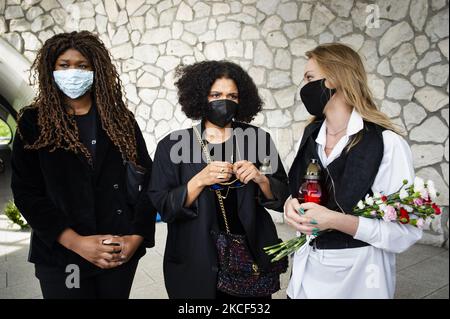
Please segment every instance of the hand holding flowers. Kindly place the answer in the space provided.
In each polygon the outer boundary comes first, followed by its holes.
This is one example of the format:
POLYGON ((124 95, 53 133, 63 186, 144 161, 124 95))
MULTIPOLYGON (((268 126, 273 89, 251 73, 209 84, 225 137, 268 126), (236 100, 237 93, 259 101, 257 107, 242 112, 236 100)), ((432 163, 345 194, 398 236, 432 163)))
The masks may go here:
POLYGON ((291 199, 286 203, 285 212, 285 219, 287 223, 291 225, 304 235, 312 235, 320 231, 333 228, 335 217, 340 214, 323 206, 313 203, 304 203, 300 204, 297 199, 291 199))
MULTIPOLYGON (((385 195, 378 193, 373 194, 373 196, 367 195, 364 200, 359 201, 352 211, 352 214, 344 216, 351 218, 360 217, 382 219, 387 222, 399 222, 403 224, 408 224, 421 228, 432 220, 437 215, 441 214, 441 209, 434 201, 439 195, 436 190, 433 182, 429 180, 425 183, 423 179, 416 177, 413 185, 406 187, 408 181, 404 180, 402 186, 399 191, 390 195, 385 195)), ((279 244, 264 248, 267 254, 273 256, 273 262, 293 253, 302 246, 307 241, 306 236, 309 235, 317 236, 319 231, 335 228, 334 223, 340 213, 332 211, 322 206, 312 203, 307 203, 299 204, 297 200, 293 199, 286 204, 285 211, 286 220, 298 230, 302 233, 299 236, 279 244)))

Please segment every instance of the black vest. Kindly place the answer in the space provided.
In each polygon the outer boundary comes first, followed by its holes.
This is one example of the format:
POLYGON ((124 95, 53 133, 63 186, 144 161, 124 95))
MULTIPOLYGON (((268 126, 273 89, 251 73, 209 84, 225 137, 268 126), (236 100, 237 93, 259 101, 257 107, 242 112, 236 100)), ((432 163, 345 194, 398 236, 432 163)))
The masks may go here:
MULTIPOLYGON (((289 173, 289 181, 291 196, 297 197, 299 188, 302 182, 308 165, 311 159, 317 159, 321 167, 322 205, 332 210, 344 212, 350 214, 359 201, 368 194, 372 194, 371 188, 376 176, 383 157, 384 147, 382 135, 384 128, 378 125, 368 122, 364 122, 364 129, 360 132, 361 136, 360 141, 348 151, 344 149, 340 156, 324 168, 317 152, 317 144, 315 140, 324 120, 320 120, 312 123, 306 127, 298 152, 289 173)), ((317 239, 318 247, 322 246, 329 249, 360 247, 368 244, 354 239, 349 235, 336 231, 321 233, 317 239), (327 245, 319 245, 319 237, 323 242, 328 241, 327 245)))

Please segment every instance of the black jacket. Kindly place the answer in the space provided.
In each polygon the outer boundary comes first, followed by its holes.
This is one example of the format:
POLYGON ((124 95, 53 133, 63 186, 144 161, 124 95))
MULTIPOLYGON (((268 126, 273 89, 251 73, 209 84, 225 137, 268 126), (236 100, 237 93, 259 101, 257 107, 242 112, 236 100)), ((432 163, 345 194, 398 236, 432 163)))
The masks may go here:
MULTIPOLYGON (((189 209, 184 207, 187 194, 187 182, 207 165, 204 161, 195 163, 190 162, 174 163, 172 159, 175 151, 180 145, 184 145, 194 156, 202 154, 192 128, 170 134, 159 142, 156 150, 150 188, 150 198, 160 213, 162 218, 168 225, 168 233, 164 257, 164 275, 166 288, 170 298, 214 298, 216 293, 217 273, 218 269, 216 247, 210 232, 219 230, 216 211, 215 194, 206 187, 189 209)), ((263 247, 275 244, 279 241, 274 223, 266 208, 272 209, 282 212, 284 203, 289 194, 286 173, 278 154, 273 154, 277 164, 277 170, 268 176, 275 199, 271 201, 266 200, 260 189, 255 183, 251 182, 244 187, 236 189, 238 214, 246 234, 250 248, 259 267, 267 267, 270 263, 270 258, 263 252, 263 247)), ((251 125, 236 122, 236 127, 262 132, 267 142, 275 149, 269 134, 251 125)), ((248 159, 248 152, 241 152, 243 159, 248 159)), ((239 147, 248 148, 248 145, 239 147)), ((260 165, 259 160, 256 165, 260 165)))
MULTIPOLYGON (((71 228, 81 235, 111 234, 115 235, 140 234, 146 239, 133 258, 141 258, 145 253, 145 247, 154 247, 155 216, 156 212, 144 190, 141 194, 138 203, 133 207, 126 202, 125 177, 125 168, 119 149, 114 145, 101 126, 100 120, 97 116, 97 130, 96 161, 93 169, 83 155, 60 149, 50 152, 48 148, 36 150, 24 149, 24 142, 18 133, 15 137, 12 155, 12 177, 11 186, 16 206, 30 225, 32 229, 29 258, 30 262, 65 268, 67 264, 76 264, 83 268, 85 274, 101 270, 73 252, 68 250, 57 242, 58 237, 64 229, 71 228)), ((18 124, 24 140, 32 144, 38 137, 37 110, 31 108, 26 110, 18 124)), ((135 124, 138 159, 138 163, 147 169, 147 180, 151 173, 152 161, 148 154, 145 143, 139 127, 135 124)))

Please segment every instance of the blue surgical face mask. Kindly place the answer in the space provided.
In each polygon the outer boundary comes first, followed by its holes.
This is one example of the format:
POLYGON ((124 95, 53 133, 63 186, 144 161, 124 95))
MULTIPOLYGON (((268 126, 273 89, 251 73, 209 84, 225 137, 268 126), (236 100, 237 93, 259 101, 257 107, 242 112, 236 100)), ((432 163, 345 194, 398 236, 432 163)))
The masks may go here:
POLYGON ((68 69, 66 70, 57 70, 53 71, 53 75, 56 83, 59 89, 67 96, 72 99, 75 99, 83 95, 92 87, 93 81, 94 72, 85 70, 75 69, 68 69))

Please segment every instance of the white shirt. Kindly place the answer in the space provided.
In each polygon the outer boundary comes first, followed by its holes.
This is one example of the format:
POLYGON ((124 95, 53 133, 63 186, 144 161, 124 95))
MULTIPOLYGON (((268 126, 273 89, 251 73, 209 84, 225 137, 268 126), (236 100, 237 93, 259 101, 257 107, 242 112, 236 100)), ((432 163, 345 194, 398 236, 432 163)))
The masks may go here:
MULTIPOLYGON (((292 275, 288 286, 287 293, 290 298, 337 298, 341 299, 358 298, 393 298, 395 291, 395 254, 403 252, 422 237, 422 230, 410 225, 406 225, 396 222, 386 222, 382 220, 359 217, 359 224, 354 238, 371 244, 365 247, 345 249, 315 250, 307 243, 294 254, 292 275)), ((371 188, 373 192, 377 192, 387 195, 397 192, 402 185, 402 181, 406 179, 412 184, 414 177, 414 173, 411 150, 405 140, 394 132, 387 130, 382 132, 384 148, 383 157, 377 175, 371 188)), ((356 110, 353 110, 347 126, 346 134, 340 139, 328 157, 325 152, 326 138, 326 120, 322 125, 316 139, 318 154, 323 166, 327 166, 341 155, 351 136, 362 130, 364 125, 363 120, 356 110)))

